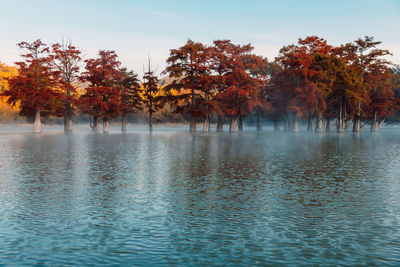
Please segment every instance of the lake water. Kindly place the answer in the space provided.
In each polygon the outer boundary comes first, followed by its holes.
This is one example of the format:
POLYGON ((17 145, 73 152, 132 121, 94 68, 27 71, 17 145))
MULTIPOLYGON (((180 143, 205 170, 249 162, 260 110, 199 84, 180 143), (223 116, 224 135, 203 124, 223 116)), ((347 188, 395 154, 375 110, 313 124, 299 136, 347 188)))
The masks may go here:
POLYGON ((36 136, 26 131, 3 131, 0 135, 0 264, 21 265, 107 265, 118 264, 139 266, 172 265, 305 265, 313 264, 330 265, 400 265, 400 129, 384 129, 375 135, 367 131, 358 136, 350 132, 345 134, 277 133, 268 128, 262 133, 250 131, 232 135, 228 133, 194 134, 186 133, 187 129, 158 129, 150 135, 145 129, 130 129, 130 133, 120 134, 116 128, 113 134, 94 134, 81 130, 69 135, 53 131, 36 136))

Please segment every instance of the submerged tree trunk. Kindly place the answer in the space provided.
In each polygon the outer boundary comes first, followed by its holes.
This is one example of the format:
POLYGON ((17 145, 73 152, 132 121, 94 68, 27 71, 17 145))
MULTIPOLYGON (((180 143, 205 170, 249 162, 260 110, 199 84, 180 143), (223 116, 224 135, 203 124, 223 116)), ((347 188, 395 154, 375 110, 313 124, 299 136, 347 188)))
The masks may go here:
POLYGON ((216 131, 219 132, 223 132, 223 117, 219 115, 218 114, 217 125, 216 131))
POLYGON ((278 120, 274 120, 274 131, 280 131, 279 122, 278 120))
MULTIPOLYGON (((189 131, 192 132, 196 132, 197 130, 196 123, 196 119, 194 115, 192 113, 191 115, 190 127, 189 131)), ((194 89, 192 89, 191 92, 191 106, 192 110, 194 109, 195 101, 195 96, 194 89)), ((193 76, 192 79, 194 80, 193 76)))
MULTIPOLYGON (((153 109, 153 98, 150 90, 149 108, 149 112, 148 116, 149 115, 148 119, 149 127, 149 131, 152 132, 153 130, 153 123, 152 119, 153 109)), ((150 63, 149 65, 149 73, 150 71, 150 63)))
POLYGON ((33 127, 33 133, 40 133, 42 132, 41 117, 40 113, 40 109, 36 110, 34 122, 33 127))
POLYGON ((330 117, 326 117, 326 131, 330 131, 331 125, 330 127, 331 119, 330 117))
POLYGON ((378 123, 378 129, 381 128, 385 120, 386 119, 381 119, 378 123))
POLYGON ((345 109, 342 104, 342 100, 340 103, 339 110, 339 115, 337 121, 337 131, 340 132, 344 132, 346 127, 345 122, 345 109))
POLYGON ((231 118, 230 125, 230 133, 237 133, 239 129, 238 128, 238 120, 239 120, 238 116, 235 116, 231 118))
MULTIPOLYGON (((355 118, 353 126, 353 132, 360 132, 361 130, 361 117, 360 112, 359 110, 355 118)), ((358 102, 358 107, 360 111, 361 106, 361 102, 358 102)))
POLYGON ((194 116, 192 115, 190 122, 190 126, 189 131, 191 132, 195 132, 197 131, 196 124, 196 120, 194 116))
POLYGON ((97 116, 94 116, 93 119, 93 121, 90 120, 90 127, 91 127, 93 132, 98 132, 99 130, 98 120, 99 120, 97 116))
POLYGON ((127 121, 126 114, 125 111, 122 115, 121 127, 121 131, 124 132, 128 131, 127 130, 127 121))
POLYGON ((291 122, 289 117, 289 115, 286 119, 284 126, 284 131, 290 131, 291 129, 291 122))
POLYGON ((380 121, 378 120, 376 114, 376 110, 374 113, 373 121, 372 119, 371 126, 371 131, 374 132, 378 131, 379 129, 383 124, 385 119, 381 119, 380 121))
POLYGON ((72 113, 70 109, 67 109, 67 110, 64 116, 64 132, 68 133, 72 132, 72 113))
MULTIPOLYGON (((72 132, 72 111, 71 102, 72 101, 68 100, 65 106, 64 123, 64 131, 65 133, 69 133, 72 132)), ((68 88, 66 92, 68 98, 70 97, 71 93, 69 87, 68 88)), ((68 82, 70 85, 69 79, 68 82)))
POLYGON ((320 116, 318 116, 317 119, 315 131, 319 133, 321 133, 325 131, 324 125, 324 121, 322 115, 320 116))
POLYGON ((371 123, 371 131, 374 132, 378 130, 379 129, 377 120, 376 111, 377 110, 374 110, 374 114, 373 119, 371 123))
POLYGON ((294 115, 293 123, 293 127, 292 129, 294 133, 295 133, 299 132, 298 121, 297 117, 298 116, 294 115))
POLYGON ((103 131, 104 133, 108 133, 109 131, 109 119, 107 118, 103 118, 103 131))
POLYGON ((361 119, 359 114, 357 114, 356 118, 354 120, 353 128, 353 132, 360 132, 361 130, 361 119))
POLYGON ((204 120, 203 131, 205 133, 209 133, 210 131, 210 116, 208 115, 206 115, 204 120))
POLYGON ((373 119, 371 123, 371 131, 374 132, 379 130, 379 129, 383 124, 385 119, 378 120, 376 112, 376 111, 375 109, 373 119))
POLYGON ((152 110, 149 112, 148 124, 149 122, 149 131, 152 132, 153 131, 153 127, 152 114, 153 113, 152 110))
POLYGON ((310 113, 308 117, 307 130, 309 131, 313 131, 314 125, 313 121, 313 117, 311 113, 310 113))
POLYGON ((374 132, 378 131, 379 128, 378 123, 377 121, 372 121, 371 126, 371 131, 374 132))
POLYGON ((239 131, 243 131, 243 118, 240 114, 239 117, 238 127, 239 131))
POLYGON ((260 112, 261 111, 257 110, 256 115, 256 125, 257 131, 262 131, 261 117, 260 112))

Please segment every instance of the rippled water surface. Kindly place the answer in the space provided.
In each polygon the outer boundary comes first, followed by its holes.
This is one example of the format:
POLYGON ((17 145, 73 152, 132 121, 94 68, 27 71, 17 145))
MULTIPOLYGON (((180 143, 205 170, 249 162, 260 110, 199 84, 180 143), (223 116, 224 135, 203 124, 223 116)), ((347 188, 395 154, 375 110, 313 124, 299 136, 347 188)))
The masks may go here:
POLYGON ((152 134, 134 129, 126 134, 113 133, 104 135, 78 131, 70 135, 55 132, 39 135, 6 132, 0 133, 0 264, 21 265, 108 265, 113 264, 136 265, 261 265, 283 264, 304 265, 312 264, 333 265, 343 264, 400 265, 400 129, 394 130, 384 129, 376 135, 364 131, 361 135, 331 133, 322 135, 303 132, 298 134, 250 131, 234 135, 228 133, 190 134, 184 129, 157 130, 152 134))

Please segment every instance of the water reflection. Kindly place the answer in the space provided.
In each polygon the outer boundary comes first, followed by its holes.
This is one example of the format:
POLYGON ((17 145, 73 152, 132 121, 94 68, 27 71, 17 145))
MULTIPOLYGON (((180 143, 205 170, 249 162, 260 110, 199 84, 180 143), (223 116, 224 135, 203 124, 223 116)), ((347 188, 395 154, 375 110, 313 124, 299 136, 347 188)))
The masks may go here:
POLYGON ((42 263, 50 265, 77 264, 190 265, 231 264, 235 265, 296 264, 395 264, 400 262, 400 201, 398 197, 400 192, 400 135, 395 131, 386 130, 376 134, 364 133, 360 135, 328 133, 321 135, 307 133, 289 134, 270 132, 250 132, 231 135, 227 133, 195 134, 170 131, 166 132, 117 134, 28 135, 0 136, 0 166, 0 243, 0 263, 32 265, 42 263))

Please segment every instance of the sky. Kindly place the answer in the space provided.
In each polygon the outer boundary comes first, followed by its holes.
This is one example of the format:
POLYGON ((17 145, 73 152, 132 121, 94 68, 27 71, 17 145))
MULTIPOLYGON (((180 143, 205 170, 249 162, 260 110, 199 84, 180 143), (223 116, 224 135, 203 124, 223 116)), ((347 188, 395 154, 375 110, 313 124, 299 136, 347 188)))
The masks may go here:
POLYGON ((285 45, 296 43, 298 39, 311 35, 317 35, 326 39, 330 44, 337 45, 350 42, 364 36, 374 36, 375 40, 382 41, 381 48, 389 49, 394 55, 389 60, 400 65, 400 0, 232 0, 149 0, 145 1, 131 0, 0 0, 0 61, 10 65, 20 59, 20 52, 16 46, 17 42, 26 41, 31 42, 39 38, 46 43, 61 42, 63 38, 72 40, 73 44, 82 49, 85 59, 96 57, 99 50, 115 50, 123 65, 142 75, 150 55, 152 65, 159 73, 164 70, 169 50, 180 47, 189 39, 207 44, 217 39, 229 39, 238 44, 250 43, 255 47, 254 52, 267 57, 271 61, 277 56, 280 48, 285 45))

